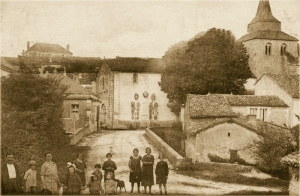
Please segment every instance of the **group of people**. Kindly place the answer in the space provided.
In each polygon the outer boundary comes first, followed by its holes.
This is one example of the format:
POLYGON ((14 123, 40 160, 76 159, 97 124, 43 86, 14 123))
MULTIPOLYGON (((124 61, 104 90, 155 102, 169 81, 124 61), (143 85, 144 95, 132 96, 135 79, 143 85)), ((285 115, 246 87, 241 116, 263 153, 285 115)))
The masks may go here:
MULTIPOLYGON (((52 161, 52 153, 48 151, 45 155, 46 161, 42 164, 40 173, 42 190, 51 194, 79 195, 82 190, 89 188, 90 195, 109 194, 107 195, 116 194, 116 188, 117 184, 115 180, 115 171, 117 167, 114 161, 112 161, 112 154, 107 152, 107 159, 102 166, 102 170, 104 170, 104 188, 101 183, 103 177, 100 164, 95 164, 95 169, 90 177, 90 181, 86 184, 86 164, 84 163, 82 153, 78 153, 77 159, 72 162, 67 163, 68 172, 66 175, 64 182, 61 182, 58 176, 57 164, 52 161)), ((37 181, 36 160, 30 160, 29 165, 30 168, 26 171, 24 177, 21 179, 19 168, 14 162, 13 154, 7 152, 6 157, 6 163, 2 165, 1 180, 2 194, 21 194, 25 192, 27 194, 37 194, 37 181)), ((151 194, 151 188, 154 183, 154 176, 153 171, 154 161, 154 157, 151 153, 149 146, 146 150, 146 154, 142 158, 139 154, 139 150, 135 148, 131 157, 130 155, 128 166, 130 170, 129 179, 131 183, 131 193, 133 193, 134 185, 137 182, 137 192, 140 193, 140 185, 144 187, 144 194, 147 194, 147 186, 148 188, 148 193, 151 194)), ((160 161, 157 163, 155 171, 156 179, 156 184, 159 184, 160 194, 162 194, 162 185, 164 188, 165 194, 167 194, 167 188, 166 186, 169 172, 168 165, 161 153, 159 156, 160 161)))

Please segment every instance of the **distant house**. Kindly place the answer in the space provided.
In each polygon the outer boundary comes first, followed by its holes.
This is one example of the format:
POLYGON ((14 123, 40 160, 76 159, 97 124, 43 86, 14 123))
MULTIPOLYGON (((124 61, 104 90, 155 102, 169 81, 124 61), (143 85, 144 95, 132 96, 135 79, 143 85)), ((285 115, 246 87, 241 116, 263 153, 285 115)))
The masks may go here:
POLYGON ((23 52, 22 56, 32 57, 30 56, 35 56, 47 59, 51 62, 55 59, 63 58, 72 56, 73 54, 74 53, 70 52, 70 47, 68 44, 65 49, 61 46, 57 44, 43 43, 35 43, 34 45, 30 46, 30 42, 27 42, 27 50, 23 52))
POLYGON ((290 128, 300 123, 300 117, 299 108, 300 104, 299 91, 299 75, 295 75, 273 74, 264 74, 255 84, 255 95, 261 96, 262 95, 273 95, 277 96, 286 103, 289 107, 287 119, 287 126, 290 128))
POLYGON ((298 196, 299 194, 299 156, 300 151, 296 151, 282 158, 281 161, 284 164, 288 165, 289 169, 290 178, 289 187, 289 195, 294 196, 298 196))
POLYGON ((1 57, 1 62, 0 77, 5 76, 6 76, 12 73, 16 73, 19 69, 18 63, 18 59, 17 58, 5 57, 1 57))
POLYGON ((276 96, 233 95, 224 95, 218 94, 198 95, 188 94, 185 107, 182 111, 184 119, 182 119, 183 125, 183 130, 186 136, 184 143, 184 149, 187 157, 192 158, 193 161, 201 161, 205 162, 210 161, 209 155, 221 157, 221 158, 234 160, 238 156, 249 163, 255 163, 255 158, 252 152, 253 141, 260 139, 259 132, 259 128, 256 127, 257 123, 271 122, 280 124, 285 122, 287 114, 287 105, 276 96))
POLYGON ((121 128, 128 129, 138 127, 145 127, 150 125, 157 126, 164 126, 169 125, 176 120, 175 114, 167 107, 168 101, 167 95, 160 90, 159 82, 161 81, 161 73, 165 65, 164 64, 161 59, 129 58, 118 57, 115 59, 106 59, 101 66, 97 75, 96 88, 96 95, 99 96, 102 103, 101 110, 101 121, 102 125, 110 129, 121 128))
POLYGON ((66 133, 71 135, 72 140, 71 144, 74 144, 80 140, 86 134, 100 130, 99 114, 100 110, 100 102, 96 96, 92 95, 92 93, 75 82, 67 76, 59 76, 61 80, 61 83, 67 87, 66 93, 66 97, 64 103, 64 109, 62 115, 62 119, 65 125, 65 129, 66 133))

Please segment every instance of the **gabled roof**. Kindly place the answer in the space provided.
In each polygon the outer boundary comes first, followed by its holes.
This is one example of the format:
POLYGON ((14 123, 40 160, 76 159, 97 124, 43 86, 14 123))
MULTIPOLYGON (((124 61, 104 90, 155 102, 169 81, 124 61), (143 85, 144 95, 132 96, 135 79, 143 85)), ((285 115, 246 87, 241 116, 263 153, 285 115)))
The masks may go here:
POLYGON ((254 106, 273 107, 288 107, 288 105, 283 102, 279 97, 271 95, 260 96, 254 95, 225 95, 228 102, 230 106, 254 106))
POLYGON ((243 42, 255 39, 260 39, 277 40, 294 41, 298 41, 298 39, 291 36, 281 31, 261 30, 255 32, 248 34, 247 34, 243 36, 237 41, 242 42, 243 42))
POLYGON ((165 64, 164 64, 162 59, 156 58, 137 58, 133 57, 133 58, 122 57, 118 57, 115 59, 105 59, 104 64, 108 65, 109 66, 111 71, 127 72, 146 73, 162 73, 163 69, 165 68, 165 64))
POLYGON ((279 74, 273 74, 267 73, 269 74, 264 74, 255 84, 259 82, 260 81, 262 77, 266 77, 270 78, 273 82, 290 96, 293 98, 299 98, 299 75, 297 74, 293 75, 279 74))
POLYGON ((72 55, 72 53, 66 49, 61 46, 57 44, 41 43, 36 43, 28 49, 25 53, 31 52, 35 52, 40 53, 38 52, 45 53, 52 53, 65 54, 72 55))
POLYGON ((295 151, 297 152, 294 152, 290 154, 287 155, 281 159, 281 162, 285 164, 290 165, 294 167, 299 167, 299 155, 300 151, 295 151))
POLYGON ((61 76, 62 78, 61 83, 69 87, 68 88, 66 91, 67 94, 75 94, 90 95, 91 93, 86 89, 79 84, 78 84, 73 80, 71 79, 67 76, 61 76))
POLYGON ((92 85, 90 84, 94 81, 96 81, 97 73, 77 73, 79 74, 71 73, 67 73, 67 76, 74 80, 76 79, 76 76, 79 80, 79 84, 84 85, 92 85))
POLYGON ((232 110, 226 98, 222 95, 202 95, 188 94, 187 97, 187 103, 189 106, 188 111, 189 109, 189 114, 191 118, 212 117, 231 117, 238 116, 232 110))
POLYGON ((280 21, 275 18, 272 14, 272 13, 270 5, 269 0, 260 0, 257 11, 256 15, 252 21, 248 24, 252 24, 258 22, 273 22, 280 23, 280 21))
POLYGON ((290 132, 287 128, 276 125, 262 121, 257 120, 253 122, 249 122, 247 118, 240 116, 239 117, 227 118, 217 118, 211 121, 201 124, 198 126, 189 128, 186 132, 189 135, 194 135, 200 132, 216 126, 219 125, 226 123, 234 123, 249 130, 254 132, 259 135, 263 136, 263 133, 267 131, 267 132, 272 131, 282 133, 284 133, 292 137, 291 133, 290 132))

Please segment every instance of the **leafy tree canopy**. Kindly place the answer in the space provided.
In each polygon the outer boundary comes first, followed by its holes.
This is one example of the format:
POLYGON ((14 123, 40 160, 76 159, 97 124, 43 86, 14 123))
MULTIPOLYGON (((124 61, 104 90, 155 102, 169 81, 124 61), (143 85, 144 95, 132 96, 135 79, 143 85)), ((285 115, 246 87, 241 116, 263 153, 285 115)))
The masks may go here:
POLYGON ((203 36, 197 36, 186 44, 182 42, 171 47, 165 54, 163 59, 166 64, 166 67, 162 74, 160 85, 162 91, 166 92, 169 99, 169 106, 174 113, 178 114, 180 110, 180 105, 185 103, 187 93, 197 94, 218 93, 223 94, 227 93, 240 94, 245 91, 244 84, 251 75, 251 72, 248 65, 248 57, 246 49, 242 43, 237 42, 235 38, 231 32, 227 30, 212 28, 206 32, 203 36))
MULTIPOLYGON (((69 140, 64 133, 62 120, 60 120, 63 107, 64 94, 66 87, 61 86, 59 80, 49 77, 42 77, 36 74, 28 74, 29 71, 22 74, 13 74, 8 77, 2 77, 1 80, 1 132, 2 153, 9 151, 14 153, 15 157, 21 161, 27 161, 32 157, 37 160, 44 159, 43 153, 48 150, 52 151, 56 151, 69 144, 69 140)), ((26 65, 23 70, 30 70, 26 65)))

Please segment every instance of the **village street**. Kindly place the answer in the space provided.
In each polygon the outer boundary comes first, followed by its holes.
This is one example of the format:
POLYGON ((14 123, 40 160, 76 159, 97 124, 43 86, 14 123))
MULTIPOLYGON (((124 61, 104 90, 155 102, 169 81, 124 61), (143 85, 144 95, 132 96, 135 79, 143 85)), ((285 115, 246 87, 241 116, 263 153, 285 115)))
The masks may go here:
MULTIPOLYGON (((144 130, 140 130, 136 131, 105 131, 100 133, 96 133, 85 137, 79 145, 87 145, 91 147, 91 150, 88 150, 86 159, 87 169, 87 177, 89 177, 94 169, 94 166, 97 162, 102 164, 106 160, 105 156, 107 152, 112 152, 113 156, 112 160, 116 162, 117 167, 116 174, 116 178, 124 181, 127 190, 127 194, 130 194, 130 188, 128 162, 129 158, 132 154, 133 148, 138 148, 142 157, 145 153, 144 151, 146 147, 150 146, 155 159, 155 166, 158 159, 158 151, 154 146, 150 144, 144 130)), ((177 174, 172 165, 168 161, 170 172, 168 182, 168 194, 226 194, 237 191, 245 190, 268 191, 279 191, 279 190, 270 188, 232 184, 216 182, 198 179, 177 174)), ((155 194, 159 193, 158 185, 154 185, 152 193, 155 194)), ((134 193, 136 195, 136 183, 134 193)), ((144 190, 142 186, 140 190, 144 190)))

